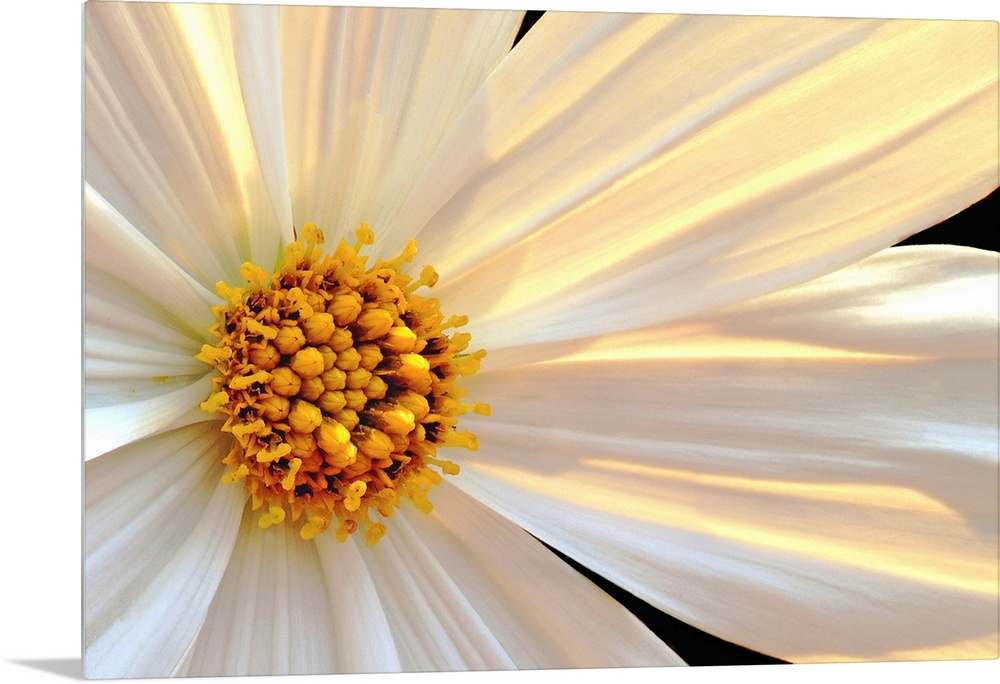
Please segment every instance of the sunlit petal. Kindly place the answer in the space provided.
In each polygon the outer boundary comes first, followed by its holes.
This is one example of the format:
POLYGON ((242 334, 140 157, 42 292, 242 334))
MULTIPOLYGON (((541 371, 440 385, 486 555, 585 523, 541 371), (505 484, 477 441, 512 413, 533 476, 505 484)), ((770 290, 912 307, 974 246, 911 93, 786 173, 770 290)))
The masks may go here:
POLYGON ((957 212, 988 193, 996 185, 997 49, 995 28, 987 23, 550 13, 545 15, 475 96, 411 192, 403 215, 426 256, 444 276, 440 295, 477 323, 477 338, 489 347, 521 342, 576 338, 675 318, 797 284, 845 266, 957 212))
MULTIPOLYGON (((281 12, 281 52, 284 113, 296 226, 312 221, 333 234, 350 232, 361 220, 372 225, 382 241, 393 232, 393 219, 424 163, 474 91, 508 51, 521 20, 521 12, 474 12, 458 10, 412 10, 405 12, 381 8, 348 8, 282 7, 281 12)), ((400 246, 415 235, 399 235, 400 246)))
POLYGON ((854 265, 808 283, 679 321, 589 339, 492 349, 483 370, 496 370, 511 366, 554 359, 595 359, 818 358, 835 359, 892 357, 899 358, 997 358, 999 258, 996 253, 959 247, 938 245, 894 248, 882 251, 854 265))
POLYGON ((462 461, 462 477, 455 483, 581 562, 675 616, 721 636, 770 654, 798 661, 946 657, 996 657, 998 373, 996 255, 955 248, 910 248, 888 251, 818 282, 729 309, 725 316, 639 335, 619 336, 562 361, 514 367, 478 376, 473 390, 495 397, 491 419, 468 419, 488 448, 462 461), (958 290, 964 296, 951 307, 941 303, 958 290))
POLYGON ((262 148, 259 160, 257 146, 274 142, 249 126, 237 75, 228 15, 224 7, 211 5, 92 3, 85 6, 85 172, 88 183, 168 256, 205 287, 212 288, 217 280, 237 278, 240 262, 253 256, 271 262, 277 254, 282 227, 281 205, 275 206, 273 174, 262 174, 260 162, 273 160, 275 150, 262 148), (256 253, 269 243, 270 259, 256 253))

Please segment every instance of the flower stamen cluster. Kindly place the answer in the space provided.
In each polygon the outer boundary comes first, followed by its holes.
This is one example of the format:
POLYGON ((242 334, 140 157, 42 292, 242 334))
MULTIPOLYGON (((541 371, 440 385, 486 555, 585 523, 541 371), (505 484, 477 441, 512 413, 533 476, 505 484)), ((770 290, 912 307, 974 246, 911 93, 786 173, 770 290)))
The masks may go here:
POLYGON ((415 279, 402 269, 417 253, 412 240, 399 256, 367 266, 368 258, 359 252, 375 240, 372 231, 362 223, 353 246, 342 240, 332 254, 323 255, 323 232, 308 223, 301 238, 287 246, 284 263, 272 276, 250 261, 240 267, 248 286, 235 288, 220 282, 216 290, 227 303, 213 308, 215 345, 205 345, 197 357, 220 372, 213 380, 213 393, 200 407, 227 416, 221 430, 233 434, 233 446, 222 462, 228 467, 222 479, 228 483, 244 482, 261 528, 300 520, 299 535, 308 540, 336 522, 336 539, 343 541, 360 528, 370 544, 384 536, 386 527, 369 516, 374 512, 390 518, 404 496, 425 512, 432 510, 426 492, 446 474, 458 474, 458 464, 436 457, 439 446, 479 447, 474 433, 455 430, 459 416, 469 410, 489 415, 489 405, 462 402, 465 393, 455 381, 476 372, 485 351, 465 352, 472 336, 461 332, 445 333, 468 322, 463 316, 445 318, 436 299, 415 294, 420 288, 433 286, 438 275, 428 266, 415 279))

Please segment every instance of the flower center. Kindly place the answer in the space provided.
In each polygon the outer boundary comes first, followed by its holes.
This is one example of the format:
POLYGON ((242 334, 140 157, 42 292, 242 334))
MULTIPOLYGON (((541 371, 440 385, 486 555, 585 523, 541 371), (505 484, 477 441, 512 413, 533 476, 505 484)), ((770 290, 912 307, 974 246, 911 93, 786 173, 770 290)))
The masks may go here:
POLYGON ((388 519, 405 495, 424 513, 432 510, 426 492, 446 474, 458 474, 457 464, 436 457, 439 446, 479 447, 474 433, 456 431, 457 417, 469 410, 488 416, 489 405, 461 403, 465 392, 456 385, 457 378, 475 373, 486 351, 465 352, 472 336, 461 332, 445 333, 468 322, 464 316, 443 317, 438 300, 415 294, 438 281, 433 268, 425 267, 416 280, 402 269, 417 253, 412 240, 400 256, 366 267, 368 257, 359 255, 362 247, 375 241, 372 231, 362 223, 353 248, 342 239, 333 254, 323 255, 324 234, 313 224, 307 224, 300 239, 287 246, 284 263, 272 276, 248 261, 240 268, 248 286, 235 288, 220 282, 216 289, 228 304, 214 308, 216 345, 204 345, 197 358, 213 366, 221 374, 213 379, 214 392, 200 407, 226 415, 221 431, 233 434, 233 445, 223 462, 228 467, 223 482, 244 482, 261 529, 290 520, 301 523, 299 534, 309 540, 336 521, 336 536, 341 542, 360 528, 370 544, 384 536, 386 527, 369 516, 375 512, 388 519))

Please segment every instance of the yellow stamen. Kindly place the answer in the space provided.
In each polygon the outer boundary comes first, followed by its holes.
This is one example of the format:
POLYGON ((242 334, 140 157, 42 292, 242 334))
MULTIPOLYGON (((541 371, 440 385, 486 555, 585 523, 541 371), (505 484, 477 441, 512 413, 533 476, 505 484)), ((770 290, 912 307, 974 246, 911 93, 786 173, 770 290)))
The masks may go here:
POLYGON ((261 289, 268 279, 267 273, 260 267, 250 262, 245 262, 241 265, 240 272, 242 277, 246 279, 253 289, 261 289))
POLYGON ((296 476, 302 464, 301 458, 294 458, 290 461, 288 474, 281 480, 281 487, 287 491, 293 488, 296 476))
POLYGON ((273 525, 280 524, 285 520, 286 514, 283 508, 276 506, 271 506, 258 520, 258 524, 261 529, 267 529, 273 525))
POLYGON ((229 394, 226 392, 218 392, 213 394, 206 400, 200 404, 200 408, 208 413, 212 413, 220 411, 224 408, 229 401, 229 394))
POLYGON ((230 380, 228 385, 230 389, 237 390, 249 389, 252 385, 260 383, 266 383, 271 377, 270 373, 262 370, 251 375, 245 376, 235 376, 230 380))
POLYGON ((465 332, 448 332, 467 323, 466 316, 445 316, 437 299, 413 294, 418 288, 435 286, 439 274, 428 265, 415 279, 403 269, 416 255, 416 243, 411 241, 398 256, 371 265, 360 250, 374 243, 374 233, 364 223, 357 229, 354 247, 340 239, 331 255, 323 255, 324 234, 314 223, 302 226, 301 237, 285 248, 285 260, 272 275, 249 261, 239 268, 247 286, 233 287, 221 282, 216 289, 226 304, 211 308, 216 321, 209 330, 219 341, 203 347, 196 357, 218 371, 211 395, 200 405, 204 410, 224 415, 221 429, 234 435, 231 448, 224 459, 224 483, 244 482, 260 528, 268 529, 290 517, 303 540, 312 539, 335 523, 335 537, 342 541, 361 528, 368 543, 377 543, 387 528, 368 516, 391 517, 398 506, 408 501, 425 513, 432 509, 427 491, 445 475, 458 474, 459 464, 436 457, 440 448, 459 446, 475 450, 479 443, 471 432, 456 432, 458 417, 470 411, 489 416, 489 404, 463 402, 457 379, 477 371, 485 352, 466 353, 471 337, 465 332))
POLYGON ((232 484, 239 481, 244 478, 249 474, 249 470, 246 464, 240 464, 238 468, 234 471, 227 473, 222 476, 222 482, 229 484, 232 484))
POLYGON ((251 318, 246 318, 246 323, 247 329, 250 333, 261 336, 268 340, 272 340, 278 335, 278 330, 271 326, 265 325, 251 318))
POLYGON ((270 449, 266 449, 258 452, 255 456, 257 462, 264 463, 268 463, 276 461, 288 455, 291 451, 291 446, 286 443, 282 443, 272 450, 270 449))

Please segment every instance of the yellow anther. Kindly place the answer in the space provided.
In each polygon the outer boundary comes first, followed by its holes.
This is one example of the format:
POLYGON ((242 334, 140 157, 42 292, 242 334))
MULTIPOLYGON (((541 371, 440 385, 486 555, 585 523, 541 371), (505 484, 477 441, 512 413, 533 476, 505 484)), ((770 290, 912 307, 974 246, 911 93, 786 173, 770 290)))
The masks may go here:
POLYGON ((329 524, 329 521, 319 516, 314 516, 309 518, 309 521, 301 528, 299 533, 301 538, 304 540, 309 540, 313 538, 318 534, 326 530, 329 524))
POLYGON ((481 361, 485 356, 485 352, 481 350, 475 353, 451 360, 450 365, 458 375, 465 376, 470 376, 475 374, 480 369, 481 361))
POLYGON ((485 403, 473 403, 473 412, 478 415, 487 416, 492 415, 492 410, 490 405, 485 403))
POLYGON ((238 437, 244 437, 248 435, 260 433, 265 429, 266 425, 264 421, 260 419, 247 423, 235 424, 231 426, 232 433, 238 437))
POLYGON ((417 244, 416 240, 410 240, 398 256, 386 261, 387 265, 394 269, 398 269, 402 264, 411 262, 417 253, 417 244))
POLYGON ((211 396, 200 404, 201 409, 209 413, 214 413, 222 410, 229 401, 229 396, 227 392, 221 391, 211 395, 211 396))
POLYGON ((312 316, 315 313, 312 307, 308 302, 308 297, 299 287, 294 287, 286 291, 287 297, 292 311, 297 312, 300 319, 305 319, 312 316))
POLYGON ((428 372, 430 367, 427 359, 422 355, 414 353, 408 353, 399 355, 400 363, 401 361, 400 369, 404 369, 408 372, 416 372, 423 373, 428 372))
POLYGON ((471 451, 476 451, 479 447, 478 439, 475 434, 467 431, 458 432, 450 431, 445 434, 441 444, 444 446, 459 446, 464 447, 471 451))
POLYGON ((301 433, 310 433, 322 424, 322 411, 315 405, 303 400, 296 400, 292 406, 288 418, 288 422, 292 429, 301 433))
POLYGON ((451 335, 451 343, 449 346, 449 351, 453 353, 457 353, 465 350, 468 346, 471 340, 471 334, 460 332, 456 332, 451 335))
POLYGON ((228 386, 234 390, 242 390, 250 388, 252 385, 260 383, 261 384, 267 383, 271 378, 271 374, 266 371, 262 370, 250 375, 244 376, 235 376, 229 381, 228 386))
POLYGON ((302 330, 297 326, 283 326, 278 332, 273 341, 278 350, 285 355, 292 355, 306 345, 306 340, 302 330))
POLYGON ((245 292, 244 288, 234 287, 236 288, 230 286, 223 281, 216 282, 216 293, 230 305, 234 305, 242 301, 245 292))
POLYGON ((254 335, 259 335, 263 337, 267 340, 272 340, 278 335, 278 330, 271 326, 263 324, 252 318, 247 318, 246 321, 247 330, 254 335))
POLYGON ((294 486, 296 476, 301 466, 302 462, 300 458, 293 458, 289 465, 289 472, 280 482, 282 488, 286 491, 292 490, 294 486))
POLYGON ((258 524, 261 529, 267 529, 273 525, 280 524, 285 520, 286 514, 282 507, 275 506, 271 506, 266 513, 260 516, 258 520, 258 524))
POLYGON ((322 353, 314 347, 305 347, 294 354, 290 362, 291 369, 304 380, 318 376, 324 372, 324 359, 322 353))
POLYGON ((253 289, 261 289, 268 280, 268 275, 262 268, 250 262, 244 262, 239 269, 242 277, 247 280, 253 289))
POLYGON ((356 244, 354 248, 355 252, 360 251, 361 247, 373 244, 375 239, 374 233, 366 223, 362 222, 355 232, 357 240, 356 244))
POLYGON ((246 464, 240 464, 236 470, 224 474, 221 479, 223 483, 229 484, 233 484, 245 478, 249 474, 249 470, 246 464))
POLYGON ((301 378, 290 368, 286 366, 282 366, 272 370, 269 385, 272 392, 281 396, 287 397, 291 397, 297 394, 301 388, 301 378))
POLYGON ((465 325, 469 322, 468 316, 460 315, 456 315, 449 318, 446 324, 441 327, 441 330, 460 327, 465 325))
POLYGON ((274 449, 265 449, 256 453, 254 458, 261 463, 268 463, 276 461, 289 455, 291 451, 291 446, 286 443, 282 443, 274 449))
POLYGON ((285 253, 285 260, 287 264, 295 265, 302 261, 305 255, 305 245, 299 241, 295 241, 286 246, 285 253))
POLYGON ((302 228, 302 237, 307 243, 316 244, 323 244, 325 241, 325 234, 313 223, 306 223, 302 228))
POLYGON ((344 492, 344 500, 343 504, 346 510, 350 512, 357 511, 360 506, 361 499, 365 494, 367 490, 367 484, 363 481, 354 481, 344 492))
POLYGON ((445 397, 437 403, 437 411, 448 416, 456 416, 465 414, 469 408, 466 405, 450 397, 445 397))
POLYGON ((232 356, 233 350, 229 347, 220 348, 206 344, 202 346, 200 353, 195 356, 196 359, 201 361, 210 365, 216 365, 222 362, 228 361, 232 356))
POLYGON ((432 266, 428 265, 421 270, 420 277, 418 282, 429 287, 433 287, 438 282, 439 276, 435 269, 432 266))
POLYGON ((373 545, 377 544, 386 533, 386 529, 384 525, 380 523, 371 524, 366 531, 366 544, 373 545))
POLYGON ((423 458, 426 463, 439 467, 443 473, 450 475, 457 475, 460 471, 459 465, 453 462, 436 458, 429 456, 424 456, 423 458))
POLYGON ((429 514, 432 510, 433 506, 427 498, 426 493, 414 488, 408 488, 406 494, 411 501, 423 514, 429 514))
POLYGON ((393 326, 393 316, 389 311, 379 308, 366 309, 357 317, 356 324, 360 333, 359 339, 363 341, 378 339, 386 334, 393 326))

